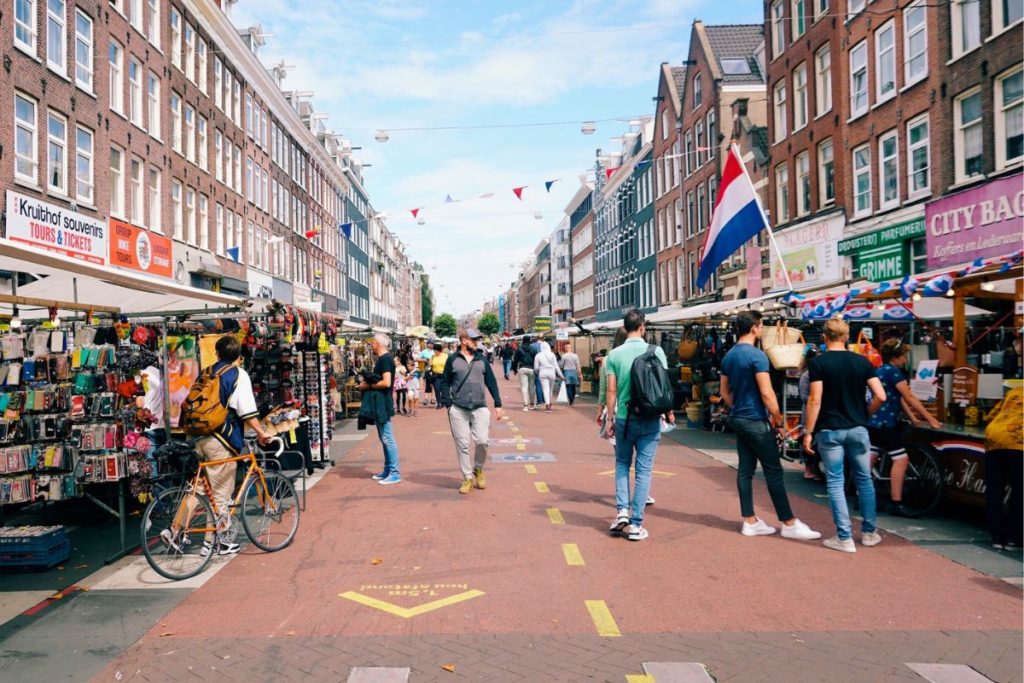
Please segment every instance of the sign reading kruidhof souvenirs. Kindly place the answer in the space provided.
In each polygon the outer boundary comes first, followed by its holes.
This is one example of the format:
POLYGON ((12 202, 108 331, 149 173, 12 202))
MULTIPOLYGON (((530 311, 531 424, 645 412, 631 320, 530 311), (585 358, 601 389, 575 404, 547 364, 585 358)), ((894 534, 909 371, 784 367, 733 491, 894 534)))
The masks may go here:
POLYGON ((6 237, 10 240, 98 265, 106 265, 108 253, 108 228, 103 220, 28 196, 7 190, 7 203, 6 237))

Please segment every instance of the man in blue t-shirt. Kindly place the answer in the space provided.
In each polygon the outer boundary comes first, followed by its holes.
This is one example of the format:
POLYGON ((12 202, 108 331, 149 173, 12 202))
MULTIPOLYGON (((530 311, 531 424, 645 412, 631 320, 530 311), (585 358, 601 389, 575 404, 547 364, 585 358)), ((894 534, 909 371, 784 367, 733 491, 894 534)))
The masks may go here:
POLYGON ((741 533, 746 536, 773 535, 776 530, 757 517, 754 511, 752 481, 759 460, 761 463, 771 498, 782 527, 782 537, 802 540, 816 540, 822 535, 812 530, 792 513, 785 487, 776 438, 776 431, 784 428, 785 421, 779 407, 769 374, 769 361, 764 352, 753 346, 762 333, 763 323, 761 313, 754 311, 743 311, 736 319, 738 341, 723 358, 721 374, 721 390, 723 398, 730 409, 729 424, 736 434, 739 463, 737 471, 737 483, 743 519, 741 533))

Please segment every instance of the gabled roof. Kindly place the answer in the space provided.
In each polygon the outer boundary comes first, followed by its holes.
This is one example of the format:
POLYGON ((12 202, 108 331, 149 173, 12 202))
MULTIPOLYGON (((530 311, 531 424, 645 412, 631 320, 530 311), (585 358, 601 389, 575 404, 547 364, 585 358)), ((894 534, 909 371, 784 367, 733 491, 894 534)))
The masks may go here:
POLYGON ((668 91, 671 97, 675 115, 678 116, 681 114, 681 106, 683 94, 685 88, 686 66, 671 66, 667 63, 662 63, 661 70, 660 79, 665 82, 668 91))
POLYGON ((707 42, 709 61, 713 61, 716 79, 720 76, 722 83, 739 84, 747 83, 754 84, 763 84, 764 79, 755 56, 757 49, 764 38, 764 28, 762 24, 743 24, 741 25, 720 25, 703 27, 707 42), (744 60, 749 67, 750 73, 744 74, 729 73, 730 69, 723 68, 723 60, 734 60, 744 60))

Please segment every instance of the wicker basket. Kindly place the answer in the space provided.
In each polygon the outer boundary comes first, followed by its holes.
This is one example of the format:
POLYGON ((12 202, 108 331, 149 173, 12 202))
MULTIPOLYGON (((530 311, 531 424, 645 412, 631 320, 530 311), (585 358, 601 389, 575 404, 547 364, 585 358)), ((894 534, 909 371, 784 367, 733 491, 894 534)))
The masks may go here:
POLYGON ((802 333, 797 332, 797 343, 776 344, 765 351, 773 367, 779 370, 786 370, 800 367, 804 355, 806 350, 806 343, 803 337, 802 333))
POLYGON ((803 339, 802 334, 799 329, 789 328, 786 320, 781 320, 773 327, 768 327, 764 328, 761 338, 761 347, 766 353, 772 348, 778 345, 783 345, 794 344, 803 339))

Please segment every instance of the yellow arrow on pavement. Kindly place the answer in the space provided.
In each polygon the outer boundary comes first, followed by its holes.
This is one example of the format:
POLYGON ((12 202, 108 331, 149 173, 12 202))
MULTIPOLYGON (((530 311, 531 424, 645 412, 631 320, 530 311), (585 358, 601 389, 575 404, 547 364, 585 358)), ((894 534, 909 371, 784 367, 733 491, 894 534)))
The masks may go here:
POLYGON ((339 596, 366 606, 403 618, 407 619, 483 595, 484 591, 470 590, 452 596, 426 603, 410 608, 401 607, 389 602, 370 597, 357 592, 351 591, 339 594, 339 596))

